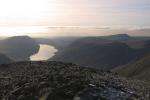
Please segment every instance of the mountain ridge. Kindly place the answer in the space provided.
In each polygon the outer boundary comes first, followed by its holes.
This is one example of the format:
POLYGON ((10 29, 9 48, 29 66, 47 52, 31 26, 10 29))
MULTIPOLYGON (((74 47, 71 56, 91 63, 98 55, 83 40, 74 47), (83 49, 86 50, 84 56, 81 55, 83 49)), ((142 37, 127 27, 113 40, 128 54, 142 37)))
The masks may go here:
POLYGON ((93 66, 98 69, 109 70, 114 68, 115 67, 126 64, 131 61, 133 61, 138 58, 150 52, 150 48, 149 43, 150 45, 150 40, 146 39, 145 40, 142 36, 139 40, 139 38, 132 37, 128 35, 124 34, 122 35, 118 34, 120 35, 105 36, 99 37, 87 37, 79 39, 75 41, 67 47, 66 48, 66 49, 62 51, 58 51, 54 57, 49 60, 55 60, 67 62, 71 62, 85 66, 93 66))

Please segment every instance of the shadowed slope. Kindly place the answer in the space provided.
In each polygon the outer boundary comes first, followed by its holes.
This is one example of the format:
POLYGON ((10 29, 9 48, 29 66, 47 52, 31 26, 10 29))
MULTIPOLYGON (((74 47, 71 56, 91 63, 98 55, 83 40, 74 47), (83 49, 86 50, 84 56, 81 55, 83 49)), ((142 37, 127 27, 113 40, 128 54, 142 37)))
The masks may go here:
POLYGON ((0 64, 2 64, 11 63, 12 61, 12 60, 3 54, 0 54, 0 64))
POLYGON ((123 76, 134 78, 141 79, 142 80, 146 80, 150 81, 150 77, 149 79, 150 75, 150 55, 146 55, 148 56, 143 57, 138 60, 132 62, 126 65, 119 67, 113 70, 123 76))
POLYGON ((29 57, 34 54, 38 52, 39 48, 39 46, 37 42, 36 42, 31 38, 27 36, 14 36, 16 37, 11 37, 6 39, 2 41, 1 40, 0 47, 0 52, 6 55, 15 61, 25 60, 29 60, 29 57))
POLYGON ((109 70, 114 68, 115 67, 126 64, 148 53, 150 53, 150 48, 149 43, 150 45, 150 40, 146 39, 141 37, 142 38, 131 37, 125 34, 120 34, 118 35, 107 36, 99 37, 92 37, 82 38, 75 41, 70 45, 63 51, 58 51, 54 57, 50 60, 54 60, 67 62, 71 62, 82 65, 87 66, 93 67, 99 69, 109 70))

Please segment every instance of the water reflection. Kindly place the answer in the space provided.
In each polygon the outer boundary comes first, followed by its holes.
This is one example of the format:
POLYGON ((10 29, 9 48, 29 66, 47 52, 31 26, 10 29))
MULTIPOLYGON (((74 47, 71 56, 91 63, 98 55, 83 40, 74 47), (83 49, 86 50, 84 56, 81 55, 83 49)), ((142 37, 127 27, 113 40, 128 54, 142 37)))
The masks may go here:
POLYGON ((47 60, 55 55, 55 54, 58 50, 54 47, 49 45, 41 44, 40 47, 40 49, 38 53, 30 57, 31 60, 34 61, 43 60, 47 60))

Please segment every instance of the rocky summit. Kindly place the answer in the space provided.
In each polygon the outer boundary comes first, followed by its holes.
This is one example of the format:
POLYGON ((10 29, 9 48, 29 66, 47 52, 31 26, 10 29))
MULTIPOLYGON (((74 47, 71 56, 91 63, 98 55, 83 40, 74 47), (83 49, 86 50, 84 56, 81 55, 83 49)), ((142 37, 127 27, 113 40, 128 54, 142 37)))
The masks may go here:
POLYGON ((147 83, 136 80, 131 80, 124 78, 118 76, 118 75, 111 72, 106 72, 99 70, 95 70, 90 68, 84 67, 70 63, 57 62, 53 61, 48 61, 50 62, 21 62, 10 64, 6 64, 0 65, 0 100, 150 100, 150 89, 148 84, 147 83))

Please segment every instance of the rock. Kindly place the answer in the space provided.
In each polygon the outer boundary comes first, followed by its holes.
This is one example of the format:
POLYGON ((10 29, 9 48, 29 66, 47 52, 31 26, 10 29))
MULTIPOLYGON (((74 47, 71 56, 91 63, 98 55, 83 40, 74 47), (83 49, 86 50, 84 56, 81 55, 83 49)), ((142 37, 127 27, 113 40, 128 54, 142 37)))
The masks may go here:
POLYGON ((30 95, 26 96, 21 96, 23 95, 19 96, 17 100, 40 100, 38 98, 30 95))
POLYGON ((19 95, 22 90, 22 88, 20 86, 19 88, 15 88, 10 94, 15 95, 19 95))
POLYGON ((5 77, 11 76, 11 78, 9 79, 1 79, 0 82, 0 100, 54 100, 130 100, 148 100, 150 99, 149 95, 150 91, 150 89, 147 83, 135 80, 130 80, 120 77, 119 76, 109 72, 99 71, 94 71, 94 69, 79 66, 79 65, 65 63, 61 62, 52 61, 50 62, 21 62, 10 64, 9 64, 5 67, 0 66, 0 72, 1 70, 0 76, 5 73, 5 77), (6 85, 7 82, 7 87, 6 85), (6 87, 4 88, 1 87, 6 87))

